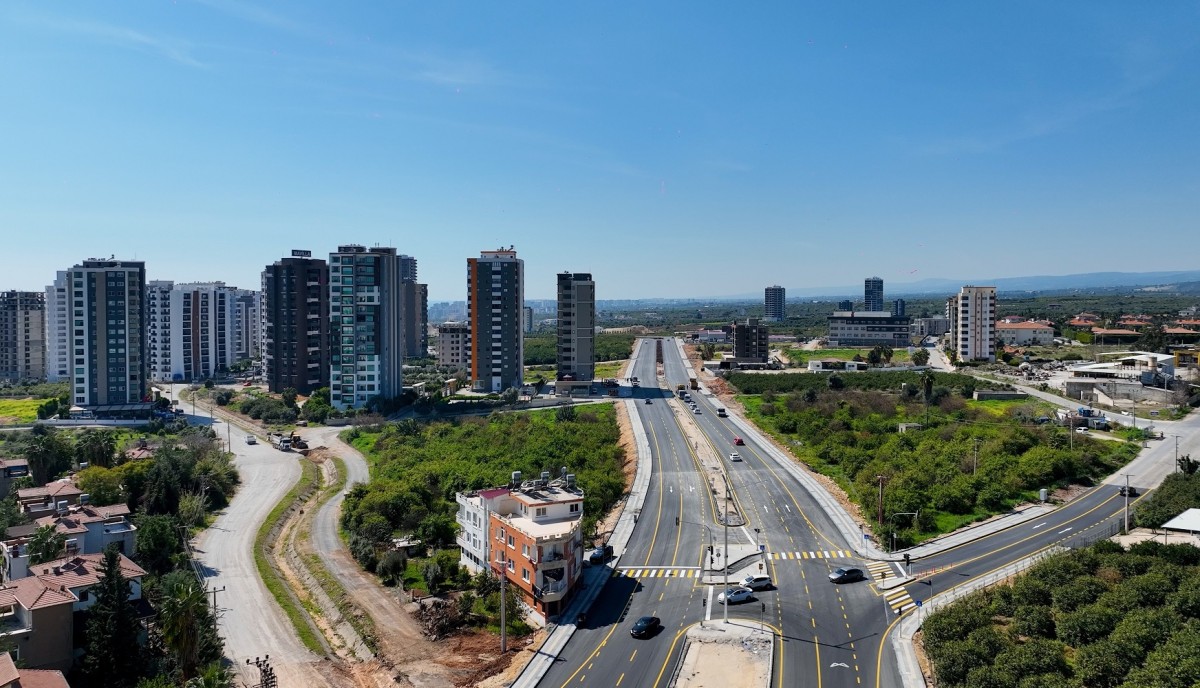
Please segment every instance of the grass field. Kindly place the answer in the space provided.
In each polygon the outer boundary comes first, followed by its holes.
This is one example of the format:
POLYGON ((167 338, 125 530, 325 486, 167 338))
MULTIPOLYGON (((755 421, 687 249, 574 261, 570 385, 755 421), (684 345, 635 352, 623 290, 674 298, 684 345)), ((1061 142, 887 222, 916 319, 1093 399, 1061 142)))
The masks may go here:
POLYGON ((0 399, 0 425, 20 423, 29 423, 37 420, 37 407, 46 402, 46 399, 34 399, 0 399))
POLYGON ((618 377, 625 362, 623 359, 618 361, 596 362, 594 375, 595 379, 615 378, 618 377))
MULTIPOLYGON (((809 360, 821 360, 832 359, 850 361, 857 355, 865 361, 871 349, 845 348, 831 348, 812 350, 806 350, 795 348, 789 348, 784 352, 793 365, 806 365, 809 360)), ((895 348, 891 361, 892 365, 909 362, 909 355, 906 349, 895 348)))

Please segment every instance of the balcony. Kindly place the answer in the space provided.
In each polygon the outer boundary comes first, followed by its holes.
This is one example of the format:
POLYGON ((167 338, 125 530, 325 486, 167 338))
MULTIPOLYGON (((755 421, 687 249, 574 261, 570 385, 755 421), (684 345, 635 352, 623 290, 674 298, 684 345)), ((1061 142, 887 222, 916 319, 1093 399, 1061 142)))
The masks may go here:
POLYGON ((565 595, 569 587, 566 581, 550 581, 544 587, 533 586, 533 592, 535 597, 540 600, 546 602, 551 602, 561 600, 565 595))

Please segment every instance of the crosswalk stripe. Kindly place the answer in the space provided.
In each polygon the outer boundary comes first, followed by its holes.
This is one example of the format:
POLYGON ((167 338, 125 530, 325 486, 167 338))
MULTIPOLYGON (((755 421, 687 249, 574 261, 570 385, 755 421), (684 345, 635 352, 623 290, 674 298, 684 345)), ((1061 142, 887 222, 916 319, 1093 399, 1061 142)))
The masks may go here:
POLYGON ((808 553, 810 558, 816 558, 816 555, 811 551, 808 553))

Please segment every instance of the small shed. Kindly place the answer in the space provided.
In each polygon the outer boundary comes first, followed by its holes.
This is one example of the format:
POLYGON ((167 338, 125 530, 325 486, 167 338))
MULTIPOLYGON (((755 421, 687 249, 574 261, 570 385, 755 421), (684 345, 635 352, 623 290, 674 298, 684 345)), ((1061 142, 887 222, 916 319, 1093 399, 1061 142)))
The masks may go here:
POLYGON ((1162 525, 1163 530, 1169 530, 1187 532, 1194 534, 1200 533, 1200 508, 1191 508, 1186 510, 1174 518, 1162 525))

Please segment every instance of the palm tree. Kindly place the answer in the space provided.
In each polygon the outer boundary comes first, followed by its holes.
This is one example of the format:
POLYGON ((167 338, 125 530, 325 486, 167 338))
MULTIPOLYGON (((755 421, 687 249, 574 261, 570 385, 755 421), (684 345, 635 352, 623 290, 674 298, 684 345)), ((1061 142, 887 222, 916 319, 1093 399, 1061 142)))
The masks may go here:
POLYGON ((171 652, 185 680, 196 677, 200 645, 201 625, 209 621, 207 599, 204 592, 190 575, 185 574, 181 576, 168 576, 164 581, 163 598, 158 611, 159 625, 164 643, 171 652))
POLYGON ((34 533, 28 545, 29 549, 30 565, 36 565, 59 558, 64 551, 66 540, 66 534, 57 531, 55 525, 45 525, 39 527, 34 533))
POLYGON ((90 429, 84 431, 80 436, 76 444, 76 457, 81 462, 86 461, 92 466, 110 467, 116 451, 116 444, 113 436, 109 431, 90 429))

